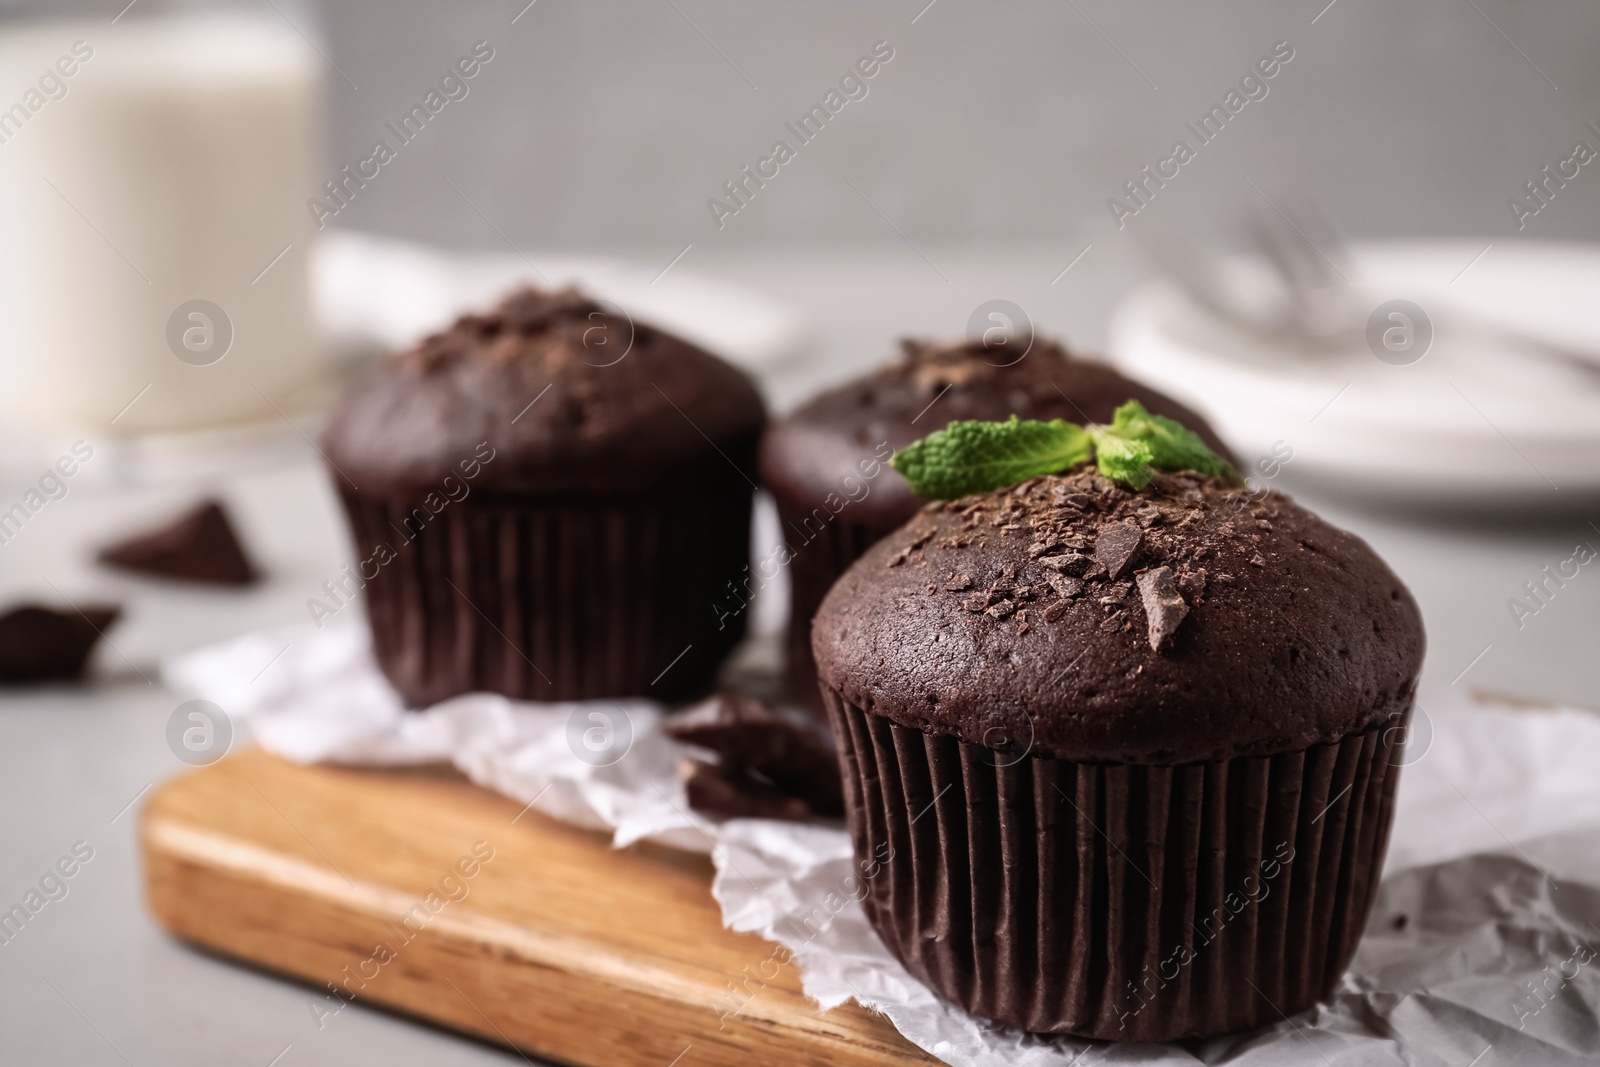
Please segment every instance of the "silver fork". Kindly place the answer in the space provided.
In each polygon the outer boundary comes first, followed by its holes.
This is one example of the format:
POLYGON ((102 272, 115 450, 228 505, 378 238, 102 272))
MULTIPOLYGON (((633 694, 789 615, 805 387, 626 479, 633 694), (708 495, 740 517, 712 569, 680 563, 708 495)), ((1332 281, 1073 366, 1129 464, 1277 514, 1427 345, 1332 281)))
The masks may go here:
MULTIPOLYGON (((1159 265, 1198 306, 1250 337, 1313 351, 1343 348, 1360 341, 1365 331, 1365 314, 1349 275, 1348 258, 1343 246, 1312 209, 1299 209, 1293 218, 1268 201, 1270 211, 1256 211, 1248 218, 1242 232, 1252 253, 1270 272, 1279 298, 1268 311, 1240 299, 1237 291, 1218 280, 1216 271, 1176 239, 1146 235, 1144 240, 1159 265)), ((1541 359, 1577 370, 1593 383, 1600 384, 1600 353, 1568 346, 1530 332, 1490 320, 1458 304, 1438 305, 1434 306, 1473 333, 1541 359)))

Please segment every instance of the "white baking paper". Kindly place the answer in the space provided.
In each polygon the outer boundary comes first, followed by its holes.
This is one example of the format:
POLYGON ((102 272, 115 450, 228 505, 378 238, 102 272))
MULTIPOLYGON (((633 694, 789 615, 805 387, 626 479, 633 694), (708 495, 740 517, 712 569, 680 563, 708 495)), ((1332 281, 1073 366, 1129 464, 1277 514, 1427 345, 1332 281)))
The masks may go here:
POLYGON ((481 693, 456 698, 420 712, 406 712, 372 660, 365 627, 344 625, 257 635, 175 659, 163 668, 169 686, 218 705, 265 748, 292 760, 391 765, 449 761, 472 780, 558 819, 612 832, 618 848, 644 839, 711 854, 716 871, 713 889, 728 927, 759 934, 790 949, 808 994, 827 1009, 852 999, 886 1016, 908 1040, 956 1067, 1064 1067, 1069 1064, 1415 1064, 1596 1063, 1600 1056, 1600 717, 1572 709, 1531 710, 1476 704, 1454 689, 1424 685, 1398 794, 1396 820, 1377 906, 1354 963, 1331 1002, 1250 1034, 1176 1045, 1136 1045, 1041 1038, 990 1027, 939 1001, 888 954, 864 918, 848 836, 839 827, 741 819, 716 824, 689 811, 674 765, 685 750, 660 731, 661 706, 644 700, 533 704, 481 693))

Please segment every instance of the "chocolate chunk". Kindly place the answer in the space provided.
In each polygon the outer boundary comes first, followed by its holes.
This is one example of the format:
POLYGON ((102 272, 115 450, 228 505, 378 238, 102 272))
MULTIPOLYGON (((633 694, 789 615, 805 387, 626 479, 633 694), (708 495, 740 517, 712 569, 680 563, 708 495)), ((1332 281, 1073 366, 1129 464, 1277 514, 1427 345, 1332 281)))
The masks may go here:
POLYGON ((1203 595, 1205 589, 1207 573, 1204 568, 1198 568, 1191 570, 1186 569, 1180 573, 1177 581, 1177 588, 1192 604, 1203 595))
POLYGON ((1266 563, 1265 559, 1258 553, 1253 555, 1249 562, 1253 565, 1259 567, 1264 567, 1266 563))
POLYGON ((1173 570, 1165 565, 1137 574, 1137 583, 1148 621, 1148 638, 1151 649, 1158 651, 1171 640, 1179 625, 1188 613, 1189 607, 1179 594, 1173 570))
POLYGON ((793 721, 754 700, 719 693, 700 703, 667 716, 662 725, 666 733, 677 740, 711 750, 719 755, 723 781, 735 785, 764 780, 781 793, 796 798, 813 814, 832 817, 844 812, 836 753, 830 741, 808 725, 793 721))
POLYGON ((1054 495, 1054 501, 1058 505, 1082 511, 1087 510, 1092 506, 1092 499, 1084 493, 1063 488, 1056 488, 1054 495))
POLYGON ((35 605, 22 605, 0 616, 0 682, 12 683, 75 679, 82 676, 89 655, 102 634, 120 615, 120 607, 107 605, 85 605, 81 610, 57 611, 35 605))
POLYGON ((237 537, 227 513, 217 500, 207 500, 160 527, 102 548, 98 555, 99 562, 108 566, 154 576, 211 584, 242 586, 255 582, 259 576, 237 537))
POLYGON ((1064 598, 1070 598, 1079 595, 1082 591, 1084 582, 1080 579, 1056 573, 1048 573, 1046 579, 1057 594, 1064 598))
POLYGON ((1017 606, 1012 600, 1004 599, 986 609, 988 615, 998 618, 1003 618, 1015 611, 1017 606))
POLYGON ((982 612, 989 606, 990 595, 986 592, 976 592, 963 599, 963 607, 970 612, 982 612))
POLYGON ((952 573, 944 588, 948 591, 963 591, 969 589, 972 583, 972 579, 969 575, 962 573, 952 573))
POLYGON ((1061 600, 1048 605, 1043 612, 1043 617, 1046 622, 1055 622, 1065 615, 1071 606, 1070 601, 1061 600))
POLYGON ((1093 562, 1089 557, 1078 553, 1069 553, 1064 555, 1043 557, 1038 562, 1042 565, 1056 571, 1077 576, 1083 576, 1093 562))
POLYGON ((1143 532, 1138 526, 1128 522, 1111 523, 1100 530, 1095 546, 1095 557, 1112 579, 1120 578, 1130 567, 1143 541, 1143 532))
POLYGON ((811 814, 804 800, 786 794, 747 769, 739 769, 695 759, 679 760, 679 773, 684 782, 689 805, 694 811, 716 818, 762 818, 804 822, 811 814))

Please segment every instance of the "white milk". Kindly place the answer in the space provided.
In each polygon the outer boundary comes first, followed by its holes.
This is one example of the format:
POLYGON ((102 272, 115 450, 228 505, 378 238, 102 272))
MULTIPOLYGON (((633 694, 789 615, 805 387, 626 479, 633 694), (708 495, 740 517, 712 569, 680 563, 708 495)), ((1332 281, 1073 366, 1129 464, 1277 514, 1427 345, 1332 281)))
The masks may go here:
POLYGON ((281 17, 199 14, 105 23, 31 23, 0 29, 0 416, 43 427, 75 426, 105 434, 132 434, 279 417, 273 407, 317 379, 321 362, 311 321, 307 261, 314 229, 305 201, 316 190, 319 56, 281 17), (180 306, 197 299, 222 308, 225 319, 206 308, 179 316, 169 345, 169 320, 180 306), (230 324, 232 344, 217 358, 230 324))

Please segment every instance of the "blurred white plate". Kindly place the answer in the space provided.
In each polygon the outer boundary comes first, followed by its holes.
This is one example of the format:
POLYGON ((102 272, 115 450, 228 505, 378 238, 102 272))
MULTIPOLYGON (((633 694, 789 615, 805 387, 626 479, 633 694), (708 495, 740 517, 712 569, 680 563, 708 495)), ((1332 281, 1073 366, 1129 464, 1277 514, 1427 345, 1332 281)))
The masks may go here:
POLYGON ((445 326, 464 311, 485 309, 518 284, 531 283, 542 287, 575 284, 591 295, 615 302, 636 318, 668 330, 752 371, 770 367, 796 354, 804 344, 799 318, 786 307, 741 286, 699 275, 680 263, 662 274, 666 262, 653 265, 602 258, 537 256, 529 260, 513 254, 456 253, 398 240, 354 232, 330 231, 321 238, 313 263, 318 318, 334 343, 348 349, 397 349, 445 326))
MULTIPOLYGON (((1431 318, 1435 336, 1426 356, 1408 366, 1385 364, 1363 345, 1332 352, 1300 352, 1244 338, 1201 310, 1168 281, 1151 282, 1126 298, 1113 315, 1110 349, 1114 363, 1197 407, 1248 464, 1288 447, 1294 454, 1273 486, 1307 484, 1421 506, 1568 509, 1600 497, 1600 378, 1472 333, 1467 316, 1507 326, 1600 356, 1600 248, 1576 244, 1496 243, 1483 256, 1484 242, 1360 243, 1347 248, 1351 281, 1365 309, 1400 298, 1417 303, 1431 318)), ((1219 264, 1221 276, 1247 289, 1256 273, 1247 259, 1219 264)))

